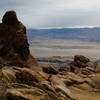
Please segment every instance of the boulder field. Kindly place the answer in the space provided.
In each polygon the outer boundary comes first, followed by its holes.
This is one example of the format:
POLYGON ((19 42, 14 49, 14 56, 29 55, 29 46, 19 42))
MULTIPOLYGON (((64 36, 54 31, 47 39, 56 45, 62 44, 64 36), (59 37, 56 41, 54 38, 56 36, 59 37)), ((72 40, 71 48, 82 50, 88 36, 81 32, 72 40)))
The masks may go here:
POLYGON ((26 29, 25 27, 18 19, 15 11, 9 11, 4 14, 4 15, 2 19, 2 23, 0 23, 0 100, 100 100, 100 68, 96 63, 89 60, 88 58, 81 55, 76 55, 74 58, 73 62, 70 63, 65 66, 67 67, 62 67, 58 69, 57 69, 52 66, 46 66, 40 67, 35 59, 30 53, 29 46, 26 33, 26 29))

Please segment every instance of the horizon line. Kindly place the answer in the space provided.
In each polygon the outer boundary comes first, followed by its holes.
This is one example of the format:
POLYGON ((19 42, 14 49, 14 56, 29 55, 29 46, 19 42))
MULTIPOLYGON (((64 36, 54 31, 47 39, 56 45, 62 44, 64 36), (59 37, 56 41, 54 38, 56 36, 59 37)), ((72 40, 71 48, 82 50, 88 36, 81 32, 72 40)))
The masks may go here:
POLYGON ((37 30, 42 29, 40 30, 45 29, 75 29, 73 28, 78 29, 90 28, 88 29, 96 28, 100 28, 100 26, 82 26, 80 27, 54 27, 42 28, 26 28, 29 29, 36 29, 37 30))

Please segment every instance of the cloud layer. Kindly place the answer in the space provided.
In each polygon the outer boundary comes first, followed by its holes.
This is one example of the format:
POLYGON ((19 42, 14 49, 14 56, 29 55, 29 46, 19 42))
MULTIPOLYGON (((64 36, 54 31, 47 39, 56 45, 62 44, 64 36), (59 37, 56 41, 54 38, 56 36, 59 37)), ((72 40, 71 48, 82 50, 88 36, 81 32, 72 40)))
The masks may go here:
POLYGON ((19 18, 28 28, 41 28, 64 27, 74 27, 91 26, 100 26, 100 1, 98 0, 1 0, 0 3, 0 18, 2 18, 2 15, 8 10, 14 10, 16 11, 19 18))

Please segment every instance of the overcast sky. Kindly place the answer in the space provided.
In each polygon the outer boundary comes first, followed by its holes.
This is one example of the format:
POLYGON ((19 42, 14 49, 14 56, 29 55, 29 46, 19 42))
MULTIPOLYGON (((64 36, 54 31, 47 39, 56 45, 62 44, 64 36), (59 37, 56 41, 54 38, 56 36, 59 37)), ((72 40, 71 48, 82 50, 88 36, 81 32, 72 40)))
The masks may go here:
POLYGON ((4 13, 8 10, 15 10, 20 21, 21 20, 27 27, 28 28, 48 28, 71 27, 81 27, 96 26, 100 26, 100 0, 0 0, 0 21, 4 13))

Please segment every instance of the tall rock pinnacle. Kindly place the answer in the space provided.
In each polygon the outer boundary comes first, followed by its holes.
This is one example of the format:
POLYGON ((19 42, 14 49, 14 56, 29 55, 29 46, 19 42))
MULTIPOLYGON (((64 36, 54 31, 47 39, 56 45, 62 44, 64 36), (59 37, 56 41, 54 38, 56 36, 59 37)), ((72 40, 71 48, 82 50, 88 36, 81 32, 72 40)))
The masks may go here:
POLYGON ((7 11, 4 15, 2 19, 2 23, 0 23, 0 64, 6 64, 10 65, 10 64, 14 65, 18 64, 22 66, 24 65, 27 66, 32 65, 30 66, 34 65, 37 66, 37 62, 35 60, 31 55, 29 50, 29 46, 26 34, 26 28, 18 19, 16 15, 16 12, 14 11, 7 11))

